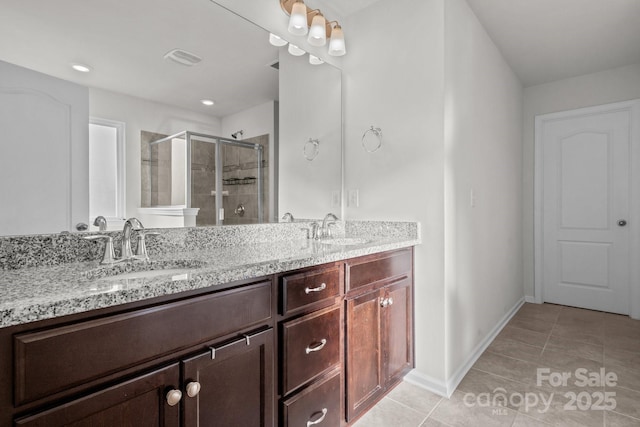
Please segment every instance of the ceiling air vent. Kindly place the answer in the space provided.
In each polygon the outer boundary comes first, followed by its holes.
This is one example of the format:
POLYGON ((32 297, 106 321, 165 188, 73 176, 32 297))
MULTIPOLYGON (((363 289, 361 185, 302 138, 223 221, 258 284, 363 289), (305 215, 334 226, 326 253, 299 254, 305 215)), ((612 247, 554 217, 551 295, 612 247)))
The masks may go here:
POLYGON ((187 66, 191 66, 196 64, 202 61, 202 58, 194 54, 184 50, 180 49, 173 49, 165 54, 164 57, 166 59, 170 59, 177 63, 187 66))

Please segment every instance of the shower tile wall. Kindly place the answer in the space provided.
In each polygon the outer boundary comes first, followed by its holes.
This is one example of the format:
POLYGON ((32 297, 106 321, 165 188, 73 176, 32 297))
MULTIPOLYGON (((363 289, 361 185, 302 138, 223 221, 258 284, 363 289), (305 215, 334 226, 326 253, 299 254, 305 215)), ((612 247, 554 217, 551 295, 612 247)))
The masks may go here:
MULTIPOLYGON (((228 192, 228 196, 223 196, 223 206, 225 210, 225 217, 224 224, 249 224, 258 222, 258 186, 256 181, 250 184, 232 185, 224 185, 223 190, 228 192), (235 210, 241 203, 245 209, 244 216, 236 215, 235 210)), ((223 146, 223 179, 235 178, 240 179, 251 177, 257 178, 259 171, 257 161, 257 152, 254 150, 230 146, 223 146)), ((265 220, 269 217, 268 204, 269 174, 268 170, 269 146, 269 134, 242 140, 251 143, 257 143, 263 146, 262 178, 263 182, 263 215, 265 220)))
MULTIPOLYGON (((163 138, 168 135, 141 131, 141 207, 166 206, 171 205, 171 143, 166 143, 150 146, 149 142, 163 138)), ((215 163, 215 144, 198 140, 194 137, 192 141, 191 167, 192 171, 191 198, 191 207, 200 209, 196 218, 196 225, 216 225, 215 195, 212 193, 216 190, 215 163)), ((258 222, 258 187, 257 180, 251 184, 239 185, 223 185, 223 190, 229 195, 223 195, 223 206, 225 210, 224 224, 250 224, 258 222), (244 216, 235 215, 236 208, 241 204, 246 208, 244 216)), ((258 177, 257 152, 251 149, 221 145, 223 160, 223 179, 236 178, 258 177)), ((269 218, 269 174, 268 170, 269 146, 269 134, 243 140, 247 142, 263 145, 263 166, 262 170, 263 190, 263 222, 269 218)))
POLYGON ((143 131, 141 133, 141 207, 160 206, 167 206, 171 204, 171 149, 170 144, 163 144, 150 146, 149 142, 160 139, 165 137, 166 135, 143 131))
POLYGON ((211 193, 216 190, 215 185, 215 145, 207 142, 199 141, 194 138, 192 140, 192 176, 191 207, 200 208, 196 220, 196 225, 215 225, 216 221, 215 196, 211 193))

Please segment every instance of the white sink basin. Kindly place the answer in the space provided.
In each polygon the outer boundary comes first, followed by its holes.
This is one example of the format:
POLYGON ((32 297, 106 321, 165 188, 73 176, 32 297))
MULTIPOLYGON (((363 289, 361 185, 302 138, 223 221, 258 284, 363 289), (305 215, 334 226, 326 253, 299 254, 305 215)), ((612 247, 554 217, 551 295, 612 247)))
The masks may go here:
POLYGON ((341 238, 333 238, 323 239, 319 240, 319 243, 324 244, 330 245, 345 246, 352 246, 365 244, 370 242, 370 240, 363 238, 350 238, 345 237, 341 238))

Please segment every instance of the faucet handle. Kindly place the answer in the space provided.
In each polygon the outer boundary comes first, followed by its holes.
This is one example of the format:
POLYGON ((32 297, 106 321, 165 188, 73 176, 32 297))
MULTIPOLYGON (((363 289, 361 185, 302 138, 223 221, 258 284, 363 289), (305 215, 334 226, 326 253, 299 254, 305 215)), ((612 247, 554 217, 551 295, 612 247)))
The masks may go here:
POLYGON ((137 235, 137 245, 134 257, 143 260, 148 261, 149 259, 148 253, 146 248, 145 237, 148 236, 153 236, 160 235, 160 233, 155 231, 148 231, 140 229, 137 235))
POLYGON ((106 240, 105 248, 102 260, 101 260, 100 264, 112 264, 116 262, 114 249, 113 244, 113 240, 111 236, 103 235, 92 235, 88 236, 83 236, 83 239, 90 240, 106 240))
POLYGON ((321 227, 318 222, 314 222, 312 223, 311 223, 309 228, 311 233, 311 238, 317 240, 321 237, 321 227))
POLYGON ((100 215, 96 217, 93 223, 93 225, 99 227, 99 231, 106 231, 107 227, 107 221, 105 217, 100 215))

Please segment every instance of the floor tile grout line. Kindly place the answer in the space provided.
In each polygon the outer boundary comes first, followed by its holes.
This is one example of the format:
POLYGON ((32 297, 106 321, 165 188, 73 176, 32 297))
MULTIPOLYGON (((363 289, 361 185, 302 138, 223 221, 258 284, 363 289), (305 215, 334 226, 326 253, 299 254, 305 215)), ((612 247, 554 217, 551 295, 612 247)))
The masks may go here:
MULTIPOLYGON (((450 425, 444 422, 432 417, 433 414, 442 402, 444 401, 445 397, 441 397, 439 401, 434 406, 425 420, 423 420, 422 424, 424 424, 424 421, 426 421, 426 419, 432 419, 446 425, 450 427, 450 425)), ((446 399, 449 400, 449 398, 446 399)))
MULTIPOLYGON (((386 398, 387 398, 392 401, 420 415, 424 415, 424 413, 406 404, 387 395, 386 398)), ((428 418, 430 413, 434 410, 432 408, 429 413, 425 416, 428 418)), ((439 399, 438 404, 440 401, 439 399)), ((443 397, 439 398, 442 399, 442 398, 443 397)), ((424 422, 424 421, 425 420, 421 421, 424 422)))
MULTIPOLYGON (((506 377, 490 372, 477 368, 474 368, 473 365, 471 369, 472 369, 476 370, 480 372, 506 380, 511 381, 517 383, 521 385, 524 385, 528 387, 532 385, 524 382, 516 380, 506 377)), ((514 359, 517 360, 519 359, 514 359)))
POLYGON ((613 410, 610 410, 605 412, 612 412, 622 416, 630 418, 635 421, 640 421, 640 418, 639 418, 613 410))

